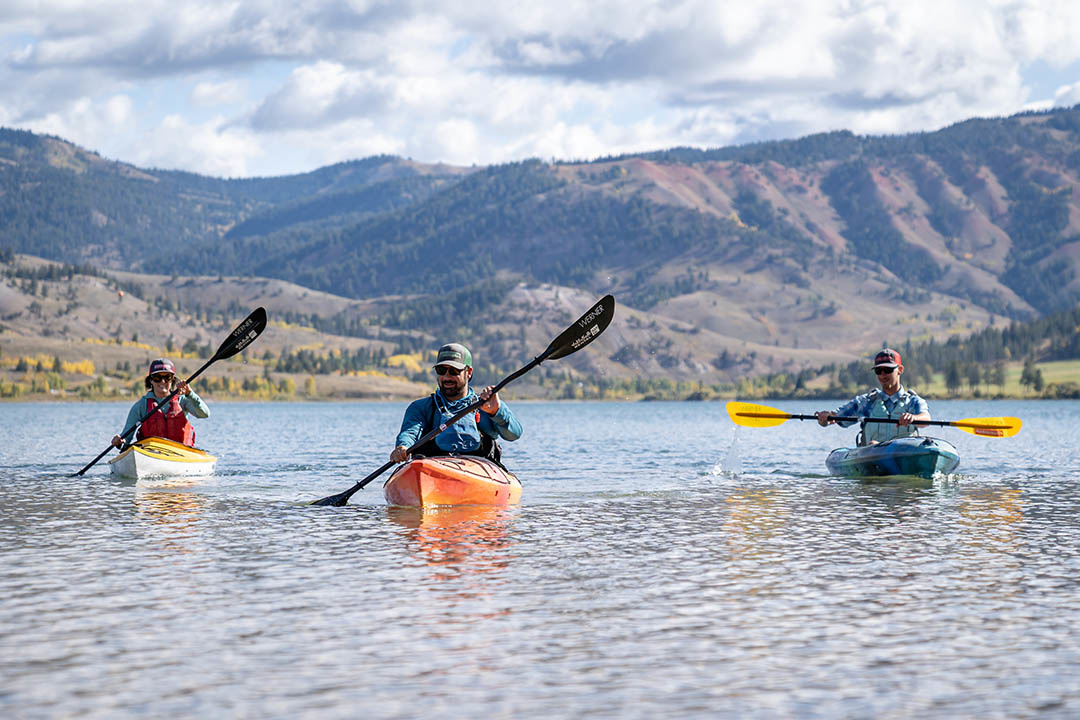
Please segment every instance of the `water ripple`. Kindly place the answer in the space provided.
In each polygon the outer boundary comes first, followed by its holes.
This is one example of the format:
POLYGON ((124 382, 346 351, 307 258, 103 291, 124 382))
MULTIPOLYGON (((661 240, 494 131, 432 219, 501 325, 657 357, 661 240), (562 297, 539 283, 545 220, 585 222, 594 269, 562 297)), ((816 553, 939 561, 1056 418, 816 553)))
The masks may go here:
MULTIPOLYGON (((199 435, 229 459, 218 476, 199 480, 143 482, 113 480, 102 466, 77 479, 66 476, 85 461, 62 455, 6 453, 0 490, 6 517, 0 527, 0 711, 12 717, 371 717, 655 718, 1073 717, 1080 708, 1080 532, 1074 446, 1030 460, 1055 412, 1077 422, 1077 408, 956 409, 964 415, 1020 415, 1027 423, 1016 441, 957 440, 964 461, 957 474, 927 480, 852 481, 824 475, 823 457, 840 435, 808 425, 737 435, 717 405, 652 403, 648 406, 523 404, 528 433, 511 455, 526 487, 523 505, 508 509, 468 508, 421 512, 385 507, 377 481, 342 508, 310 507, 307 501, 344 490, 384 461, 387 439, 378 433, 399 416, 399 406, 230 406, 213 408, 221 424, 199 435), (321 432, 304 425, 298 451, 260 427, 322 420, 321 432), (345 432, 358 439, 355 450, 334 441, 345 432)), ((0 424, 19 437, 30 414, 55 412, 15 405, 0 424)), ((88 405, 79 426, 123 409, 88 405)))

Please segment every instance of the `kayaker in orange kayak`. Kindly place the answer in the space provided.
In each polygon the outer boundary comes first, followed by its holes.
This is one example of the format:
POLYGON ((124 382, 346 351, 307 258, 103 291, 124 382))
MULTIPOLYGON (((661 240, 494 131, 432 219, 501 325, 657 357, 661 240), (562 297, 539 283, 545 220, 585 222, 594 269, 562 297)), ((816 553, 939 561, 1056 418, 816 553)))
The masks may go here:
POLYGON ((404 462, 409 458, 408 449, 426 433, 437 427, 480 398, 486 401, 474 415, 466 416, 414 451, 414 455, 430 457, 445 455, 477 455, 500 462, 501 452, 497 440, 515 441, 522 435, 522 427, 508 406, 500 401, 497 393, 492 394, 493 386, 487 386, 479 394, 468 387, 473 373, 472 357, 469 349, 457 342, 440 347, 434 367, 439 387, 432 395, 412 402, 406 409, 395 447, 390 456, 394 462, 404 462))
MULTIPOLYGON (((147 391, 130 409, 124 428, 130 428, 141 422, 136 439, 153 436, 166 438, 194 448, 194 429, 187 417, 188 413, 198 418, 209 417, 209 410, 206 404, 186 383, 176 377, 173 363, 164 357, 151 361, 144 383, 147 391), (174 389, 179 390, 169 403, 150 415, 150 411, 163 399, 167 397, 174 389)), ((119 434, 112 439, 112 444, 120 449, 124 446, 124 440, 119 434)))
POLYGON ((833 411, 826 410, 815 413, 819 424, 824 427, 835 422, 846 428, 853 423, 833 420, 836 416, 887 418, 896 419, 896 423, 864 423, 857 440, 858 446, 863 446, 918 434, 918 430, 915 426, 919 421, 932 420, 927 402, 912 390, 905 389, 899 381, 904 369, 900 355, 897 351, 886 348, 877 353, 874 359, 873 370, 881 387, 858 396, 833 411))

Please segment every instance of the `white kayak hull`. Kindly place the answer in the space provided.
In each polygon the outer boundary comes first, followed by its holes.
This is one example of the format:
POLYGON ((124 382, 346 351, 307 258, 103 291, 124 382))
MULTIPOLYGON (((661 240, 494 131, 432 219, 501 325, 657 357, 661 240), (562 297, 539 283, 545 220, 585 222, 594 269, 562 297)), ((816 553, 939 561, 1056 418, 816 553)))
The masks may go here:
POLYGON ((203 450, 190 447, 160 437, 150 437, 138 441, 127 448, 109 463, 112 474, 118 476, 138 479, 150 477, 195 477, 211 475, 215 472, 217 458, 203 450))

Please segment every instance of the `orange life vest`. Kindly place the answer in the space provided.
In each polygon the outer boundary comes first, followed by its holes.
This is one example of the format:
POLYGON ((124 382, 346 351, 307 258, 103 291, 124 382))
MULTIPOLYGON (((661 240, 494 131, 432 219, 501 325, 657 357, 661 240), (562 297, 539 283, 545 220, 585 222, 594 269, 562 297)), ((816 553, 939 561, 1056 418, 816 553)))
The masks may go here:
MULTIPOLYGON (((171 398, 169 403, 145 418, 137 433, 138 439, 154 436, 166 438, 193 448, 195 433, 194 428, 181 407, 179 395, 175 395, 171 398)), ((154 398, 147 398, 147 412, 152 411, 159 401, 154 398)))

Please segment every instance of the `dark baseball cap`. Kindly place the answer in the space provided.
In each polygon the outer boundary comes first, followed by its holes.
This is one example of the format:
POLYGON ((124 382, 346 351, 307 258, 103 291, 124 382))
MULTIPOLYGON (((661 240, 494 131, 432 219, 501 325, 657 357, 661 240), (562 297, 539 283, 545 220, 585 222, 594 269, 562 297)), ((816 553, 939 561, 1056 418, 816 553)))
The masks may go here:
POLYGON ((892 349, 886 348, 877 353, 874 359, 874 368, 883 367, 893 368, 902 365, 901 357, 899 353, 892 349))
POLYGON ((450 343, 439 348, 435 367, 442 365, 457 369, 463 369, 467 367, 472 368, 472 357, 470 351, 464 345, 456 343, 450 343))
POLYGON ((150 364, 147 375, 152 376, 159 373, 169 373, 175 375, 175 369, 173 363, 169 360, 165 358, 156 358, 150 364))

